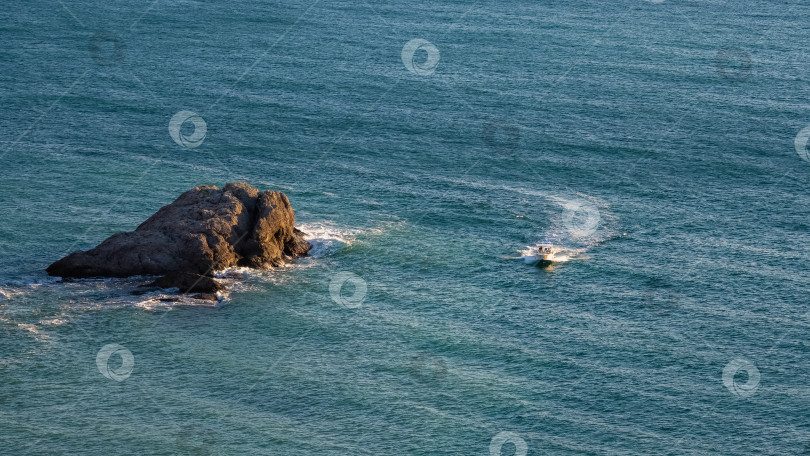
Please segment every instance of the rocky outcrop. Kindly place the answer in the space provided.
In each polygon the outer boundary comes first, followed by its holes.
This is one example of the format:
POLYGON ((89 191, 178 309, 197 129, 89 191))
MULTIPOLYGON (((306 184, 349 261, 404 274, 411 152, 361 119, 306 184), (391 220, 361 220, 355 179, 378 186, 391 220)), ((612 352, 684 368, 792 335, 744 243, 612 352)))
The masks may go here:
POLYGON ((213 272, 234 266, 265 268, 279 265, 289 258, 306 255, 311 246, 303 237, 303 233, 294 227, 295 214, 285 193, 270 191, 261 193, 246 183, 229 183, 221 190, 213 186, 201 186, 185 192, 174 202, 162 208, 133 231, 113 235, 91 250, 74 252, 47 267, 48 275, 75 278, 100 277, 125 277, 139 275, 165 275, 154 284, 163 288, 177 287, 186 292, 210 293, 218 290, 216 282, 210 278, 213 272))

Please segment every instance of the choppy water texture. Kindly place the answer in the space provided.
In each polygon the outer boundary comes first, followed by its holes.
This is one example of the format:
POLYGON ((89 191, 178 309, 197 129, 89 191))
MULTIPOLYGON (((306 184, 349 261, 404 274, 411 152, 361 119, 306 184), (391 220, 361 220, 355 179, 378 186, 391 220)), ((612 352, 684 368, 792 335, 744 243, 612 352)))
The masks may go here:
POLYGON ((0 211, 0 423, 0 452, 9 454, 538 455, 782 455, 810 453, 808 374, 808 163, 796 151, 794 139, 810 122, 807 4, 796 1, 443 2, 65 1, 6 3, 0 16, 0 211), (317 248, 313 257, 270 272, 228 271, 233 288, 216 306, 171 301, 171 294, 131 295, 143 278, 56 283, 43 274, 45 266, 70 251, 92 247, 112 233, 129 230, 189 187, 238 181, 287 193, 317 248), (559 245, 569 259, 544 270, 527 263, 533 245, 545 241, 559 245))

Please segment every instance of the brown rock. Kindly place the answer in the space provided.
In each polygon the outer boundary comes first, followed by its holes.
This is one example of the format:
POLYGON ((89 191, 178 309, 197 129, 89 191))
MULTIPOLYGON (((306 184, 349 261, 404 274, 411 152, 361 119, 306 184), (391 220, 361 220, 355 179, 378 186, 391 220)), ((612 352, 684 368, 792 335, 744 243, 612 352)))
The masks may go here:
MULTIPOLYGON (((48 275, 66 277, 124 277, 136 275, 161 275, 173 273, 194 274, 194 280, 218 270, 233 266, 247 266, 264 268, 281 264, 285 259, 305 255, 312 246, 302 238, 304 234, 294 228, 295 216, 288 199, 282 192, 261 192, 245 183, 229 183, 221 190, 213 186, 197 187, 184 193, 174 202, 164 207, 131 232, 115 234, 91 250, 75 252, 49 266, 48 275)), ((171 287, 190 286, 189 292, 205 292, 198 283, 192 287, 185 276, 170 276, 174 279, 162 283, 171 287)), ((213 278, 207 277, 199 282, 215 282, 213 278)))
POLYGON ((200 293, 202 294, 197 294, 192 296, 193 299, 196 299, 206 301, 217 302, 219 299, 217 295, 213 293, 200 293))

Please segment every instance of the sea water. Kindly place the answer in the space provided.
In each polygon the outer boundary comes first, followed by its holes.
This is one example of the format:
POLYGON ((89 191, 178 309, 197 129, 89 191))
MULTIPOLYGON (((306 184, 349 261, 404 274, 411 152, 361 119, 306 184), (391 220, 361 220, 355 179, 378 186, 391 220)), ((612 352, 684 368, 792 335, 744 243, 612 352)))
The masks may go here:
POLYGON ((810 164, 799 133, 810 124, 807 5, 801 2, 647 1, 506 2, 463 0, 441 2, 309 1, 73 1, 5 3, 0 24, 0 210, 0 454, 591 455, 810 454, 808 231, 810 164), (234 181, 287 193, 314 248, 311 256, 270 271, 232 270, 219 273, 230 286, 217 303, 180 299, 170 292, 132 295, 148 278, 60 282, 43 273, 49 263, 137 225, 188 188, 234 181), (542 270, 531 263, 539 242, 555 243, 564 260, 542 270))

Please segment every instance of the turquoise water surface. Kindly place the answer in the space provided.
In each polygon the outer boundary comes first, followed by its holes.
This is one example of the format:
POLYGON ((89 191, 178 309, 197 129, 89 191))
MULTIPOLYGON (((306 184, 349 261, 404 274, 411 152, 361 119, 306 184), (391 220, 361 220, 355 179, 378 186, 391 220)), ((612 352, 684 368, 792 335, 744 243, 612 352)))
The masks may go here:
POLYGON ((0 12, 0 210, 0 454, 536 455, 810 455, 810 316, 808 270, 810 266, 810 162, 800 134, 810 123, 809 5, 802 2, 659 1, 557 2, 451 0, 443 2, 302 1, 89 1, 10 2, 0 12), (287 193, 314 247, 313 256, 271 271, 224 271, 230 289, 216 306, 172 298, 171 293, 131 294, 149 278, 60 282, 43 273, 47 265, 73 250, 91 248, 115 232, 128 231, 189 188, 237 181, 287 193), (532 246, 552 241, 563 259, 545 270, 531 264, 532 246))

